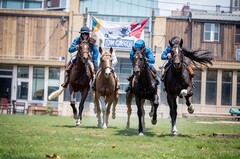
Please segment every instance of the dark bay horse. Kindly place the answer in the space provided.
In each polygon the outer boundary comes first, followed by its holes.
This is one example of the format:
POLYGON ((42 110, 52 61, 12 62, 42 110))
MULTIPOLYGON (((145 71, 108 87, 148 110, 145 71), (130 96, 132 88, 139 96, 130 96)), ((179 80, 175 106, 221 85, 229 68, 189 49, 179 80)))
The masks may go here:
POLYGON ((90 85, 89 84, 91 79, 92 73, 90 67, 90 62, 89 64, 90 56, 89 52, 90 48, 89 43, 89 39, 84 39, 86 40, 80 40, 79 49, 77 55, 77 59, 75 64, 73 68, 71 69, 70 74, 70 81, 69 85, 70 95, 70 104, 73 110, 74 118, 75 120, 76 118, 76 126, 81 126, 82 117, 82 113, 84 108, 84 103, 90 89, 90 85), (75 106, 76 97, 75 99, 75 94, 76 92, 80 92, 81 94, 81 102, 80 100, 78 111, 75 106))
POLYGON ((171 131, 171 135, 175 136, 176 134, 177 136, 176 120, 177 116, 177 103, 176 99, 179 95, 180 98, 185 97, 186 101, 186 105, 188 106, 188 112, 192 114, 194 111, 194 109, 189 99, 192 95, 191 91, 192 89, 192 78, 187 68, 188 65, 191 65, 191 61, 199 70, 203 71, 202 70, 199 66, 209 67, 208 66, 208 64, 212 65, 213 55, 211 52, 204 50, 188 50, 182 47, 183 41, 181 38, 180 44, 177 44, 173 45, 169 40, 169 43, 172 49, 171 52, 172 57, 170 66, 169 67, 165 77, 164 83, 165 89, 167 93, 167 100, 170 108, 171 124, 172 126, 171 131))
POLYGON ((114 70, 111 68, 112 64, 112 58, 111 58, 113 50, 111 47, 109 51, 103 51, 101 47, 100 46, 99 51, 101 55, 100 59, 99 70, 96 75, 96 91, 93 92, 93 101, 95 104, 95 109, 97 114, 98 122, 98 127, 107 128, 108 126, 108 120, 110 112, 111 107, 113 104, 112 113, 112 118, 115 119, 116 117, 116 107, 118 100, 118 90, 116 90, 116 83, 114 74, 114 70), (101 121, 101 110, 103 115, 102 119, 103 121, 102 123, 101 121), (102 110, 100 107, 99 99, 101 102, 102 110))
MULTIPOLYGON (((70 75, 69 83, 70 97, 70 104, 73 110, 74 119, 76 119, 76 126, 81 126, 82 117, 82 113, 84 108, 84 103, 88 94, 90 87, 89 85, 93 72, 90 71, 90 64, 88 60, 90 60, 90 56, 89 52, 90 50, 89 41, 89 37, 88 39, 80 40, 78 46, 79 44, 79 49, 77 55, 77 59, 74 66, 69 73, 70 75), (76 109, 75 104, 76 99, 75 97, 75 93, 80 91, 81 95, 81 101, 80 101, 78 110, 76 109)), ((48 98, 51 100, 52 99, 60 95, 65 89, 66 88, 61 87, 60 89, 50 94, 48 98)))
POLYGON ((144 114, 145 116, 144 105, 145 100, 149 100, 151 104, 151 111, 149 114, 151 118, 152 116, 152 124, 156 125, 157 121, 157 116, 158 100, 159 98, 156 92, 157 90, 157 86, 154 78, 152 73, 148 67, 148 64, 144 52, 145 54, 145 46, 140 49, 141 50, 135 50, 137 49, 133 48, 134 53, 132 62, 133 68, 134 77, 132 83, 132 91, 128 91, 126 95, 126 104, 128 109, 127 114, 128 112, 128 118, 127 127, 129 127, 130 123, 130 116, 132 111, 131 106, 131 102, 134 96, 137 107, 137 112, 139 123, 138 127, 139 135, 143 135, 143 132, 145 127, 144 114))

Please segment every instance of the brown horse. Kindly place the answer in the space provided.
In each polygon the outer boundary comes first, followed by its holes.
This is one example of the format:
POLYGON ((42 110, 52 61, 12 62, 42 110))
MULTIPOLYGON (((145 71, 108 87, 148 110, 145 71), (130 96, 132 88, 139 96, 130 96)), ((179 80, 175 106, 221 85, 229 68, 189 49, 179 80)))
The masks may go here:
POLYGON ((101 47, 100 46, 99 51, 101 55, 100 59, 99 70, 96 75, 96 91, 93 92, 93 100, 95 104, 95 110, 97 114, 98 122, 98 127, 107 128, 108 126, 108 120, 110 112, 111 106, 112 105, 113 105, 112 112, 112 118, 115 119, 116 115, 115 110, 116 112, 116 107, 118 100, 118 92, 116 89, 116 80, 115 82, 114 70, 110 67, 112 66, 112 62, 111 58, 113 50, 111 47, 109 51, 103 51, 101 47), (103 118, 103 124, 101 121, 101 112, 102 110, 103 118), (99 100, 100 102, 101 100, 102 109, 101 111, 99 100))
POLYGON ((89 39, 84 39, 86 40, 80 40, 79 49, 77 54, 77 58, 76 63, 70 72, 70 81, 69 85, 70 95, 70 104, 73 110, 74 117, 76 120, 76 126, 81 126, 82 117, 82 113, 84 108, 84 103, 90 89, 90 85, 89 85, 91 78, 92 72, 91 72, 89 60, 90 60, 90 56, 89 52, 90 48, 89 43, 89 39), (81 101, 80 101, 78 110, 76 109, 75 104, 75 99, 76 101, 75 94, 76 92, 80 92, 81 94, 81 101))
POLYGON ((207 63, 212 65, 213 55, 211 52, 203 50, 188 50, 182 47, 183 42, 182 38, 180 44, 176 44, 174 45, 169 41, 170 47, 171 45, 172 51, 171 49, 172 58, 170 61, 170 65, 167 72, 165 77, 164 84, 167 94, 167 100, 170 108, 171 124, 172 126, 171 131, 171 135, 175 136, 176 134, 177 136, 176 120, 177 116, 177 104, 176 100, 177 96, 182 97, 180 98, 185 97, 186 101, 186 105, 188 106, 188 112, 192 114, 194 111, 194 109, 189 99, 192 95, 192 81, 190 73, 187 68, 187 66, 191 64, 191 62, 198 68, 201 70, 198 65, 208 67, 207 63))
POLYGON ((136 50, 133 48, 134 53, 133 58, 132 64, 133 66, 133 70, 134 76, 132 84, 132 90, 127 92, 126 97, 126 103, 128 110, 127 112, 128 114, 127 128, 129 127, 130 123, 130 116, 132 111, 131 106, 131 102, 134 96, 137 107, 137 113, 139 121, 138 132, 139 130, 139 135, 143 135, 143 131, 145 127, 144 114, 145 116, 144 105, 145 100, 149 100, 151 104, 151 111, 149 114, 151 118, 152 116, 152 124, 156 125, 157 121, 157 116, 158 100, 159 98, 156 91, 157 91, 157 85, 154 78, 152 73, 148 67, 148 64, 146 58, 144 54, 146 48, 142 46, 141 50, 136 50))

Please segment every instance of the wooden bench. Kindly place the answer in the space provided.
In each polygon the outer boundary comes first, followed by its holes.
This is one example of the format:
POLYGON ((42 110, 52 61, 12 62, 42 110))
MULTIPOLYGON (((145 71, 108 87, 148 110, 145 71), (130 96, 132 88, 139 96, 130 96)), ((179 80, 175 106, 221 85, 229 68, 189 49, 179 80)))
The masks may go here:
POLYGON ((28 109, 28 113, 29 115, 33 114, 38 115, 45 115, 47 112, 47 107, 43 106, 29 106, 28 109))

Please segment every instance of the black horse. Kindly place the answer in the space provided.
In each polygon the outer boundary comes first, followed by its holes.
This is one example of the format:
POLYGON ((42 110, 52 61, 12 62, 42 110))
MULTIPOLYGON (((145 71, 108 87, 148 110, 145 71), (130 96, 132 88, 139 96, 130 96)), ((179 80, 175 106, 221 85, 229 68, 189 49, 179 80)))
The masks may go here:
POLYGON ((171 64, 167 70, 166 76, 164 82, 165 89, 167 93, 167 100, 170 108, 171 124, 172 124, 171 135, 177 135, 176 121, 177 115, 177 104, 176 100, 177 96, 182 97, 180 98, 185 97, 186 101, 186 105, 188 106, 188 112, 192 114, 194 111, 194 109, 189 99, 192 95, 192 78, 189 71, 188 72, 187 66, 191 64, 191 61, 199 70, 203 71, 202 70, 199 66, 203 66, 208 67, 208 64, 212 65, 213 55, 211 52, 204 50, 186 50, 188 49, 182 47, 183 42, 182 38, 180 42, 181 43, 173 45, 169 40, 169 43, 172 49, 171 52, 172 58, 170 61, 171 64))
POLYGON ((148 62, 147 64, 146 58, 144 54, 146 48, 145 47, 145 46, 140 49, 141 50, 135 50, 137 49, 133 48, 134 53, 132 62, 133 68, 134 77, 132 83, 132 90, 127 92, 126 97, 126 104, 128 109, 127 114, 128 112, 128 118, 127 127, 129 127, 130 123, 130 116, 132 111, 131 106, 131 102, 134 96, 135 96, 135 100, 137 107, 137 113, 139 121, 139 125, 138 132, 139 130, 139 135, 143 135, 143 130, 145 126, 144 117, 145 113, 144 108, 144 104, 145 100, 149 100, 152 106, 151 111, 149 114, 152 118, 152 124, 156 125, 157 121, 157 116, 158 100, 159 98, 157 94, 157 86, 154 78, 152 73, 148 67, 148 62))

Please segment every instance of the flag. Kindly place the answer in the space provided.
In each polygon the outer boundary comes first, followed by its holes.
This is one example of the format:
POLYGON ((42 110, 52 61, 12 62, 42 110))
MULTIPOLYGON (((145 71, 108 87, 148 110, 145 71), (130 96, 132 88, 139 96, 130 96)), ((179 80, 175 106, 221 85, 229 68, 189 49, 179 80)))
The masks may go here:
POLYGON ((93 34, 94 34, 103 41, 102 47, 105 48, 109 48, 111 47, 121 49, 131 49, 134 44, 135 41, 139 39, 143 39, 144 41, 144 28, 148 20, 148 18, 143 19, 139 22, 135 22, 127 24, 117 24, 112 22, 108 22, 93 16, 90 16, 91 20, 88 21, 89 28, 91 28, 93 34))

